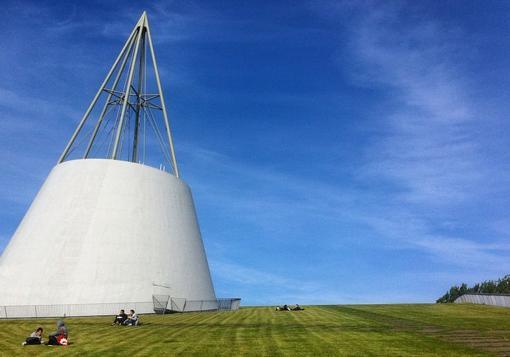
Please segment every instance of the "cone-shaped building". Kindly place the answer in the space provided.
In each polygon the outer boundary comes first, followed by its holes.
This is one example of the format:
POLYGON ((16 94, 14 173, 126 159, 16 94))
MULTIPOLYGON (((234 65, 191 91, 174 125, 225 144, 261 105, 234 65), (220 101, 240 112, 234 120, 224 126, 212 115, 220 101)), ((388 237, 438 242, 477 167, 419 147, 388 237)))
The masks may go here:
POLYGON ((153 312, 153 296, 169 296, 179 301, 216 301, 190 189, 179 176, 169 124, 147 17, 144 12, 122 49, 60 158, 34 200, 0 259, 0 307, 11 307, 10 316, 54 316, 62 314, 59 308, 69 315, 113 314, 118 308, 135 308, 140 312, 153 312))

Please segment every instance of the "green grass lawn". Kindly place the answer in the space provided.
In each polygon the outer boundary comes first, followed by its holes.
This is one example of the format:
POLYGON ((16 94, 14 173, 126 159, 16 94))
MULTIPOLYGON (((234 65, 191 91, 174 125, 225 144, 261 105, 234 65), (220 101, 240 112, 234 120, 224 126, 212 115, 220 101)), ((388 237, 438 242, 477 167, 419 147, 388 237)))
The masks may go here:
POLYGON ((467 304, 425 305, 369 305, 309 306, 305 311, 287 312, 277 312, 269 307, 242 308, 240 311, 141 316, 142 326, 126 327, 110 326, 113 317, 66 318, 72 345, 65 347, 33 346, 20 346, 25 337, 39 325, 44 327, 46 336, 55 329, 56 319, 10 320, 0 320, 0 356, 60 354, 71 355, 208 355, 212 356, 225 355, 233 356, 244 355, 263 356, 294 355, 313 356, 317 355, 366 356, 510 356, 510 309, 467 304))

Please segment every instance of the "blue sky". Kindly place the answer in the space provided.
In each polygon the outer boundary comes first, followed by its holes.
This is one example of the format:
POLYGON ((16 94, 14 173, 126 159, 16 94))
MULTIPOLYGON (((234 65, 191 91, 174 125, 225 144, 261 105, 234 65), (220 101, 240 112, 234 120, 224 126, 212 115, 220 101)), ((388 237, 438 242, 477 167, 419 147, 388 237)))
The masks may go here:
POLYGON ((116 2, 36 2, 2 1, 3 17, 0 44, 0 251, 4 248, 43 181, 55 163, 80 118, 141 12, 147 9, 172 124, 177 157, 183 179, 191 185, 218 297, 241 296, 245 304, 322 303, 432 302, 453 284, 498 278, 510 272, 510 124, 508 120, 510 97, 510 3, 473 1, 411 2, 329 1, 217 1, 130 2, 120 8, 116 2))

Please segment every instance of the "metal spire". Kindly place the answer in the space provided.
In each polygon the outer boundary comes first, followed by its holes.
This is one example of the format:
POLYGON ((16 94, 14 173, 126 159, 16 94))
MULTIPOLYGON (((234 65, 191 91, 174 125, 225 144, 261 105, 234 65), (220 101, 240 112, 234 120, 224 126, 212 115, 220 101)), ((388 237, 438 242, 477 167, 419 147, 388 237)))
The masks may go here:
POLYGON ((84 151, 82 158, 86 159, 90 157, 92 148, 97 145, 97 137, 101 130, 106 131, 105 117, 115 108, 120 109, 112 123, 110 144, 113 148, 105 153, 105 158, 120 159, 123 143, 127 143, 127 157, 129 161, 138 162, 140 146, 140 127, 145 128, 145 122, 142 123, 142 119, 148 117, 147 121, 153 128, 162 147, 163 153, 171 165, 175 176, 179 177, 172 136, 160 79, 152 40, 147 15, 144 11, 131 33, 85 113, 58 161, 60 163, 68 159, 71 152, 78 146, 77 141, 92 115, 102 95, 106 94, 106 100, 96 120, 91 133, 85 134, 88 143, 84 151), (150 54, 157 90, 157 93, 151 94, 146 93, 144 86, 147 80, 146 61, 147 46, 150 54), (160 133, 153 115, 152 110, 161 111, 166 134, 166 140, 160 133), (126 78, 123 88, 117 89, 122 78, 126 78), (131 122, 133 122, 132 135, 129 128, 131 122), (166 149, 164 141, 167 141, 168 147, 166 149), (109 85, 114 74, 113 82, 109 85), (131 151, 128 146, 132 145, 131 151))

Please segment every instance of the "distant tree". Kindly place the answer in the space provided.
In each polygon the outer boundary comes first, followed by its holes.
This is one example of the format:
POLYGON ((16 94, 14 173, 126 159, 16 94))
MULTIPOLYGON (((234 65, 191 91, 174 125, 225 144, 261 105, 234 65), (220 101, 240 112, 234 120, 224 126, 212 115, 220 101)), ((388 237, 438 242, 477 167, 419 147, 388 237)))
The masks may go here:
POLYGON ((497 293, 508 294, 510 294, 510 275, 508 275, 503 278, 499 280, 498 280, 496 288, 497 293))
POLYGON ((467 284, 463 283, 459 286, 452 286, 448 292, 435 301, 438 303, 453 303, 456 299, 462 295, 470 293, 489 293, 510 294, 510 275, 507 275, 503 278, 499 279, 496 281, 492 281, 490 280, 475 284, 471 289, 467 284))
POLYGON ((467 293, 469 289, 467 285, 468 284, 462 283, 460 287, 458 292, 460 296, 467 293))
POLYGON ((481 284, 481 292, 486 293, 496 293, 497 286, 496 282, 492 281, 486 281, 481 284))
POLYGON ((436 303, 446 303, 450 302, 450 299, 448 291, 447 293, 438 299, 437 298, 436 303))

